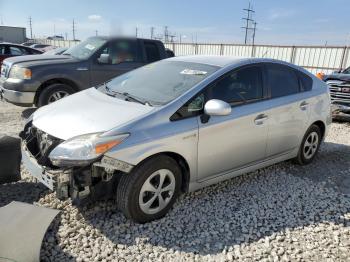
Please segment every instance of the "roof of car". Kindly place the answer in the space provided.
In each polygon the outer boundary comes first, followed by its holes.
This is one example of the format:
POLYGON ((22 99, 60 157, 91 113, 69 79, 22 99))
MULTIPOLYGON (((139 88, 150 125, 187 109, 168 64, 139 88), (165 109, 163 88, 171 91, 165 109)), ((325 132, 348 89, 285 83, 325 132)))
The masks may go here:
MULTIPOLYGON (((13 46, 28 48, 27 46, 22 46, 24 45, 14 43, 6 42, 1 42, 0 45, 6 45, 13 46)), ((31 48, 29 47, 29 49, 33 49, 31 48)))
POLYGON ((230 56, 224 56, 204 55, 193 55, 191 56, 181 56, 170 58, 171 60, 176 61, 190 62, 197 63, 212 65, 222 67, 224 67, 231 64, 237 63, 243 60, 249 60, 249 58, 241 58, 230 56))
POLYGON ((250 58, 230 56, 225 56, 205 55, 194 55, 190 56, 179 56, 171 58, 169 58, 169 60, 176 61, 199 63, 211 65, 221 67, 225 67, 231 65, 238 64, 242 62, 259 63, 263 62, 268 63, 277 63, 287 65, 294 67, 296 67, 296 66, 287 62, 279 60, 267 58, 250 58))

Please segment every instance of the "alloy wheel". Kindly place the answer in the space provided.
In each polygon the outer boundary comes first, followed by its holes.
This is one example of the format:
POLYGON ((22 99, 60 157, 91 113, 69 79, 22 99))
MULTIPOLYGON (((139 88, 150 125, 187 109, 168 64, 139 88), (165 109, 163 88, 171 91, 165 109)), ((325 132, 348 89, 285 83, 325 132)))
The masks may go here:
POLYGON ((311 132, 305 141, 303 149, 303 153, 305 158, 307 159, 311 159, 315 154, 317 150, 319 141, 319 137, 317 132, 311 132))
POLYGON ((69 96, 69 93, 65 91, 59 91, 55 92, 49 97, 48 102, 49 104, 59 100, 67 96, 69 96))
POLYGON ((165 208, 169 203, 174 195, 176 182, 174 174, 170 170, 166 169, 160 169, 151 174, 144 183, 140 191, 139 198, 139 205, 142 211, 147 214, 154 214, 159 212, 165 208))

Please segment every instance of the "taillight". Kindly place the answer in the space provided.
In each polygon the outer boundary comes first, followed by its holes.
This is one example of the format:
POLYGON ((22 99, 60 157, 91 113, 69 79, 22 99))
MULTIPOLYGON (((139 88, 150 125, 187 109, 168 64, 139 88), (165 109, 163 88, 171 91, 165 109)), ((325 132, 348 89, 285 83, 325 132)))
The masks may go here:
POLYGON ((321 72, 318 72, 316 75, 316 77, 322 80, 323 80, 325 74, 321 72))

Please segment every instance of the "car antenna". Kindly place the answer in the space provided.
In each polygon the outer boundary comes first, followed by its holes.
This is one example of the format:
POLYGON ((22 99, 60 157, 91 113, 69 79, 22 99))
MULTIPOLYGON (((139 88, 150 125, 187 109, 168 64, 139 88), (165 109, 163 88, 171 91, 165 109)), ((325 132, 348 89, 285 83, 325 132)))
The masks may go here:
POLYGON ((264 57, 268 54, 269 50, 265 50, 267 51, 263 54, 262 58, 266 58, 264 57))

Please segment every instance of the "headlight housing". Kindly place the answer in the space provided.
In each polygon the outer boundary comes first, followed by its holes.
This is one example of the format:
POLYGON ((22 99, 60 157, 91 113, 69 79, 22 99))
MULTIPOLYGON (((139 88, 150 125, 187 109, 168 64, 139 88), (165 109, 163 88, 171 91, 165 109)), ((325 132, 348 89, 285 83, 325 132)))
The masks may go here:
POLYGON ((32 75, 32 73, 31 69, 20 67, 15 65, 15 66, 12 67, 9 74, 9 78, 18 79, 31 79, 32 75))
POLYGON ((55 148, 52 151, 49 156, 50 160, 54 165, 62 167, 69 166, 81 166, 86 165, 90 163, 115 146, 116 146, 129 136, 129 134, 123 134, 115 136, 109 136, 103 137, 101 133, 96 133, 94 134, 88 134, 72 138, 60 144, 55 148))

